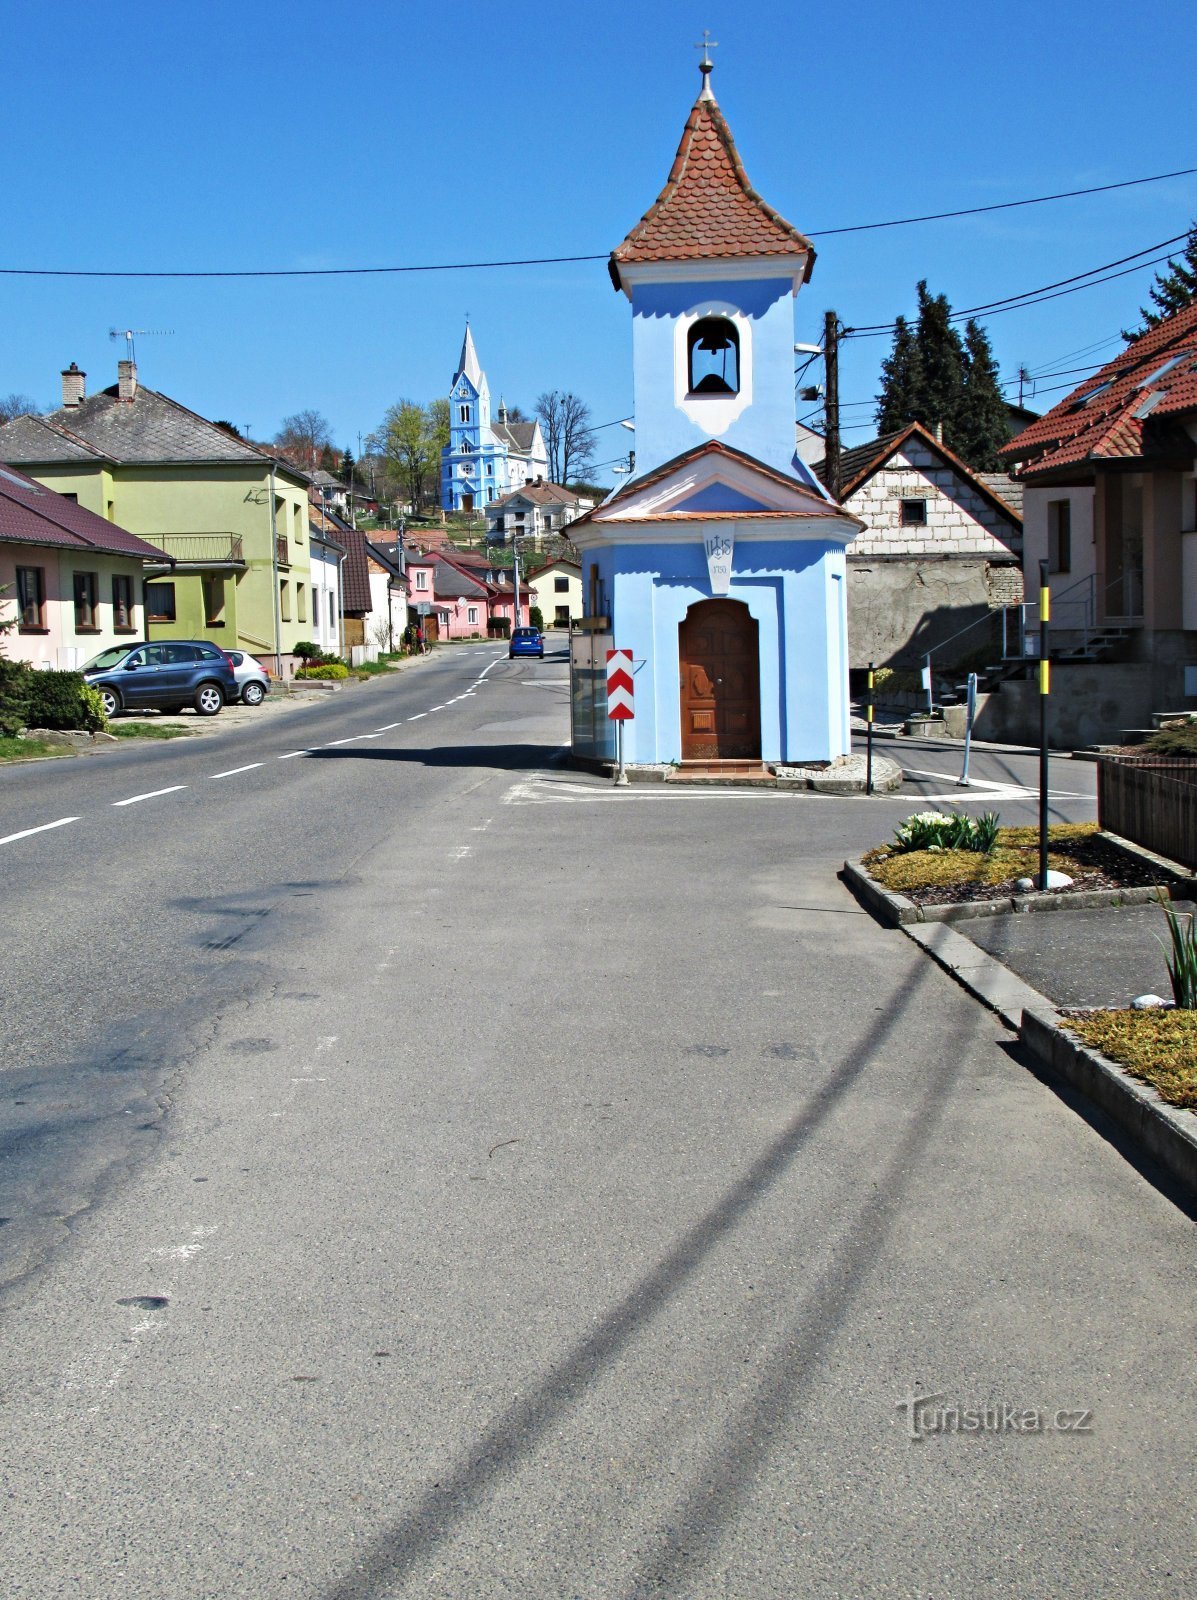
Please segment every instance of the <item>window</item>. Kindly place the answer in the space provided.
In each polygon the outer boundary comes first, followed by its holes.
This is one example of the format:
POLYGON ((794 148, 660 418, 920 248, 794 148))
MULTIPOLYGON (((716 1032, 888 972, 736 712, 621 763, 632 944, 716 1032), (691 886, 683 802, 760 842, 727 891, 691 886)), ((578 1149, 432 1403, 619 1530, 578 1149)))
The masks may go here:
POLYGON ((291 593, 289 580, 281 579, 279 585, 281 621, 291 622, 291 593))
POLYGON ((312 621, 314 629, 318 630, 320 622, 319 607, 320 592, 317 588, 313 588, 312 593, 312 621))
POLYGON ((164 665, 193 665, 197 660, 202 658, 197 648, 192 645, 170 643, 160 647, 164 665))
POLYGON ((568 577, 554 577, 554 592, 558 594, 568 594, 569 590, 569 582, 568 577))
POLYGON ((203 600, 206 627, 225 627, 225 581, 222 575, 209 575, 202 579, 203 600))
POLYGON ((560 605, 555 608, 555 625, 558 627, 568 627, 570 623, 570 610, 568 605, 562 606, 560 605))
POLYGON ((467 607, 467 620, 469 624, 477 624, 478 620, 478 608, 474 606, 467 607))
POLYGON ((903 499, 900 503, 900 525, 905 526, 925 526, 927 521, 927 503, 925 499, 903 499))
POLYGON ((77 632, 99 632, 98 611, 98 585, 97 574, 93 572, 75 572, 74 577, 74 596, 75 628, 77 632))
POLYGON ((293 507, 293 534, 296 544, 302 543, 303 527, 303 512, 301 506, 297 505, 293 507))
POLYGON ((1048 502, 1048 555, 1049 573, 1068 574, 1071 570, 1071 503, 1067 500, 1048 502))
POLYGON ((466 404, 459 405, 459 419, 461 423, 466 424, 470 423, 470 406, 466 404))
POLYGON ((20 631, 45 631, 44 611, 45 595, 44 568, 18 567, 16 571, 16 581, 20 631))
POLYGON ((130 632, 135 631, 133 623, 133 603, 132 580, 128 575, 114 574, 112 578, 113 631, 122 632, 130 632))
POLYGON ((75 504, 78 504, 78 493, 71 493, 61 492, 61 498, 75 504))
POLYGON ((421 569, 416 571, 416 588, 425 592, 428 588, 428 571, 421 569))
POLYGON ((297 621, 302 622, 307 622, 306 587, 303 583, 296 583, 296 601, 297 621))
POLYGON ((176 618, 176 606, 175 585, 171 583, 152 583, 146 585, 145 593, 147 621, 174 622, 176 618))
POLYGON ((699 320, 690 328, 688 336, 689 389, 692 394, 733 395, 739 393, 739 336, 733 322, 721 317, 707 317, 699 320))

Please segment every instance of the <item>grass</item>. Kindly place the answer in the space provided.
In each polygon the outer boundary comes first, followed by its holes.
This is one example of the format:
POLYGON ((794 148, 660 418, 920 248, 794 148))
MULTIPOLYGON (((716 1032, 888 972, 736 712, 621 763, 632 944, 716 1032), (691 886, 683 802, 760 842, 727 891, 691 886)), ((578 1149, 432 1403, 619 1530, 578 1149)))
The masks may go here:
POLYGON ((1131 1075, 1151 1085, 1168 1104, 1197 1111, 1197 1010, 1105 1010, 1069 1017, 1065 1026, 1085 1043, 1124 1067, 1131 1075))
POLYGON ((117 738, 126 738, 172 739, 190 737, 190 730, 176 725, 164 725, 141 721, 122 721, 111 722, 108 731, 117 738))
MULTIPOLYGON (((995 848, 987 854, 960 850, 893 853, 887 844, 866 854, 864 863, 874 878, 893 893, 904 893, 918 888, 972 884, 995 886, 1022 877, 1035 877, 1038 871, 1038 831, 1036 827, 1000 828, 995 848)), ((1049 830, 1049 867, 1077 878, 1085 868, 1068 853, 1069 846, 1078 847, 1098 834, 1096 823, 1052 825, 1049 830)))
POLYGON ((24 739, 11 736, 0 736, 0 761, 13 762, 44 757, 69 756, 73 753, 69 748, 34 739, 24 739))
POLYGON ((363 662, 351 670, 360 680, 380 675, 395 670, 395 662, 399 659, 396 657, 363 662))

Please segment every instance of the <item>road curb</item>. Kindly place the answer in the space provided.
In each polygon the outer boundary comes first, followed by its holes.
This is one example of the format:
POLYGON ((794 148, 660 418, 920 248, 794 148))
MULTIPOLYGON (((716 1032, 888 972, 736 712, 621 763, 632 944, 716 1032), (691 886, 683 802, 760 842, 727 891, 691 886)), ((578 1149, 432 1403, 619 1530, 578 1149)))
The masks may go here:
POLYGON ((1046 1002, 1043 1007, 1028 1007, 1023 1014, 1019 1030, 1020 1039, 1043 1065, 1098 1106, 1191 1195, 1197 1195, 1197 1115, 1168 1106, 1149 1085, 1139 1081, 1101 1053, 1087 1047, 1066 1032, 1068 1020, 1046 1002))

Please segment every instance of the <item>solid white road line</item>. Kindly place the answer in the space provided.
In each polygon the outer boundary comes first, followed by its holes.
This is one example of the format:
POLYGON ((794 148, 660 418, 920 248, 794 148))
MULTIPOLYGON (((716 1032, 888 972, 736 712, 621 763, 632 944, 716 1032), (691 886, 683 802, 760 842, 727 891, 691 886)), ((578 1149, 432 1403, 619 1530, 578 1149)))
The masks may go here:
POLYGON ((112 803, 116 807, 122 807, 185 789, 188 785, 174 785, 157 791, 153 791, 134 796, 121 801, 112 803))
POLYGON ((0 845, 19 840, 46 831, 55 829, 78 820, 78 817, 65 817, 56 821, 11 834, 0 839, 0 845))
POLYGON ((239 774, 263 766, 262 762, 255 762, 235 769, 231 769, 215 774, 209 775, 210 779, 217 779, 239 774))

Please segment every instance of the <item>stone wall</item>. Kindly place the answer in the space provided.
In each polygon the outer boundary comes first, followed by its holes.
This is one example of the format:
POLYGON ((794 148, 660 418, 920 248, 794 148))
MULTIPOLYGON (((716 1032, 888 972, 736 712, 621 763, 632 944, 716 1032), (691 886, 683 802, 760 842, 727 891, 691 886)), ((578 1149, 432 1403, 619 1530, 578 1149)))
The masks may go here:
POLYGON ((871 476, 844 503, 846 508, 862 518, 868 525, 849 548, 853 559, 878 556, 937 557, 981 556, 993 561, 1018 559, 1022 547, 1021 524, 998 512, 988 499, 917 440, 913 439, 882 468, 871 476), (902 526, 901 501, 913 498, 927 500, 926 525, 902 526))

